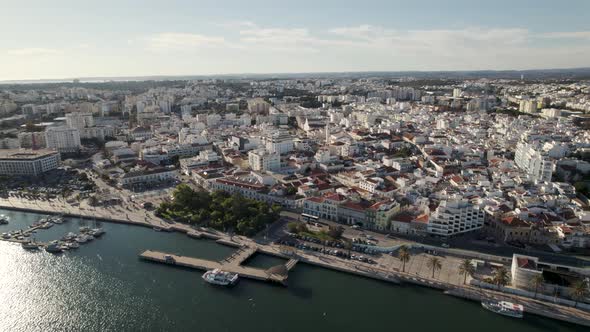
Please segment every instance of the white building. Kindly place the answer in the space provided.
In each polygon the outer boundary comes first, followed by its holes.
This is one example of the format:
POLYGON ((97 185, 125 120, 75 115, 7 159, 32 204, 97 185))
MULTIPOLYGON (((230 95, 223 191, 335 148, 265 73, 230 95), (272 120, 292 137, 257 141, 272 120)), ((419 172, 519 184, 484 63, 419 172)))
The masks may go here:
POLYGON ((292 138, 288 135, 280 135, 278 136, 273 136, 266 139, 266 148, 270 153, 285 154, 289 153, 289 152, 293 151, 294 147, 294 143, 292 138))
POLYGON ((530 180, 538 182, 551 182, 552 174, 554 167, 554 162, 544 155, 530 144, 519 142, 515 152, 515 162, 518 167, 528 174, 530 180))
POLYGON ((535 100, 521 100, 519 106, 519 110, 520 112, 529 113, 536 113, 537 111, 537 101, 535 100))
POLYGON ((62 153, 67 153, 78 152, 81 147, 80 134, 78 129, 74 128, 70 128, 63 126, 61 127, 50 127, 46 129, 45 133, 45 137, 47 148, 56 150, 62 153))
POLYGON ((158 168, 159 169, 147 170, 131 171, 123 176, 119 181, 119 186, 128 186, 160 182, 175 179, 177 175, 176 171, 172 169, 158 168))
POLYGON ((464 199, 458 199, 456 200, 443 200, 432 214, 427 225, 427 231, 432 234, 443 236, 450 236, 475 230, 483 227, 484 221, 484 210, 464 199))
POLYGON ((249 164, 252 170, 259 171, 274 171, 280 169, 280 155, 276 153, 270 153, 263 149, 259 149, 248 152, 248 158, 249 164))
POLYGON ((74 128, 80 129, 94 126, 94 119, 92 113, 85 113, 76 112, 72 113, 69 113, 65 115, 67 127, 74 128))
POLYGON ((0 174, 7 175, 23 175, 36 176, 51 170, 56 169, 59 165, 60 157, 58 152, 46 150, 21 150, 0 150, 0 174))

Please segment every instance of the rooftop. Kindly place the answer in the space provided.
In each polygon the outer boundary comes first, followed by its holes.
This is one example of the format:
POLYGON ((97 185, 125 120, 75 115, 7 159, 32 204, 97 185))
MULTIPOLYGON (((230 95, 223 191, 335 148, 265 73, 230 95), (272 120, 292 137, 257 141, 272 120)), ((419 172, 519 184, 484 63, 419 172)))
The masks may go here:
POLYGON ((40 150, 18 149, 8 149, 6 150, 0 150, 0 159, 21 160, 32 160, 59 153, 52 150, 40 150))

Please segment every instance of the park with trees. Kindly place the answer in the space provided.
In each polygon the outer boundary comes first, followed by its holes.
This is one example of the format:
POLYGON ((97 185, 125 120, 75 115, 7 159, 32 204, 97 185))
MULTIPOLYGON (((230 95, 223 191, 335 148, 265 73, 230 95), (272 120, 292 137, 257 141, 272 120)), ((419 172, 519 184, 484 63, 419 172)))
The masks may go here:
POLYGON ((281 209, 280 205, 273 205, 246 198, 238 194, 230 194, 218 191, 212 193, 196 190, 185 184, 181 184, 173 191, 172 200, 164 202, 157 208, 156 214, 167 219, 194 225, 204 226, 227 232, 233 232, 240 235, 252 236, 264 229, 273 222, 278 220, 281 209))

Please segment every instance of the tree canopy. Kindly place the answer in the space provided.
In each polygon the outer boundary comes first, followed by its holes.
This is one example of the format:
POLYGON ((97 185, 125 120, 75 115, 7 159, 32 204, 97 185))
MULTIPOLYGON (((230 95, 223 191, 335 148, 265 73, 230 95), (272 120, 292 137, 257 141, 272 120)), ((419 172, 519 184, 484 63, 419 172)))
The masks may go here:
POLYGON ((280 206, 267 204, 267 203, 249 199, 237 194, 230 194, 218 191, 212 193, 194 190, 186 184, 181 184, 174 190, 172 201, 162 203, 156 211, 158 215, 168 219, 196 225, 207 226, 224 231, 232 231, 241 235, 252 236, 279 218, 280 206))

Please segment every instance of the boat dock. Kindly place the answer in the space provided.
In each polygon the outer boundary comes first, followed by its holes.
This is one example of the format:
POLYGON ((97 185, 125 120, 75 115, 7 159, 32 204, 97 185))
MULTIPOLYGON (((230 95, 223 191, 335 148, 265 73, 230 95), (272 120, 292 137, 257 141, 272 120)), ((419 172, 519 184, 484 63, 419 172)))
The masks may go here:
POLYGON ((240 265, 258 251, 255 247, 242 247, 228 257, 220 261, 216 261, 184 256, 176 255, 155 251, 148 250, 138 255, 142 259, 154 262, 180 266, 201 270, 208 270, 219 269, 228 272, 235 273, 242 277, 262 281, 274 282, 283 285, 287 286, 288 271, 293 268, 296 263, 289 261, 287 266, 283 269, 279 266, 268 269, 262 269, 249 267, 240 265))

